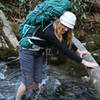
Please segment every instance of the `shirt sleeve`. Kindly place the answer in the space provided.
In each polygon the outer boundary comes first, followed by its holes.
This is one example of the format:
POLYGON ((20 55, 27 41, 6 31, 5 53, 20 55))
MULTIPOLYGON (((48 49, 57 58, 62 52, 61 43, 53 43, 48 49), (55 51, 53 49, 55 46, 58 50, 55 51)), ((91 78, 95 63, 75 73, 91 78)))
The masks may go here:
MULTIPOLYGON (((65 55, 76 61, 81 63, 82 62, 82 58, 79 57, 76 53, 72 51, 63 43, 59 41, 56 37, 54 33, 52 33, 48 32, 46 38, 46 39, 49 43, 55 47, 61 52, 65 55)), ((76 50, 76 47, 75 48, 76 50)))
POLYGON ((72 50, 77 51, 77 49, 78 49, 74 43, 72 43, 72 50))

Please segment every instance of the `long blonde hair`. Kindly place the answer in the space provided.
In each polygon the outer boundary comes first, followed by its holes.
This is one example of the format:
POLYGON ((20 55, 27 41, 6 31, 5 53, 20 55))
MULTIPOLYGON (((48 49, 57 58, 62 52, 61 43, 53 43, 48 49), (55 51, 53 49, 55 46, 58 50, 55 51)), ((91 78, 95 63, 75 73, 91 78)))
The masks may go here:
MULTIPOLYGON (((63 26, 60 22, 60 19, 57 19, 54 24, 54 32, 56 36, 59 41, 62 41, 63 39, 61 32, 62 32, 63 26)), ((70 30, 66 33, 66 36, 64 40, 65 44, 67 44, 70 48, 72 44, 72 29, 68 29, 70 30)))

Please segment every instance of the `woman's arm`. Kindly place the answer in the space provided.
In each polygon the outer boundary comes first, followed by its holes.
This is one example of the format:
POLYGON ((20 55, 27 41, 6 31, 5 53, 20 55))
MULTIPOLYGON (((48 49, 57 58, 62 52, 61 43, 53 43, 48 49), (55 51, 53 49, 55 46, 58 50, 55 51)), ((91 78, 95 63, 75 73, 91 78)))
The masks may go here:
POLYGON ((46 35, 46 39, 49 43, 50 44, 55 47, 61 52, 65 55, 76 61, 81 63, 82 62, 82 58, 77 55, 76 53, 71 50, 63 43, 59 41, 56 37, 54 33, 52 33, 48 32, 46 35))
POLYGON ((72 43, 72 50, 77 51, 77 49, 78 49, 74 43, 72 43))
MULTIPOLYGON (((76 61, 81 63, 82 64, 87 67, 95 68, 100 65, 96 64, 98 63, 89 62, 83 59, 74 52, 73 52, 64 44, 58 40, 54 34, 55 33, 48 33, 47 37, 46 35, 47 38, 46 38, 49 43, 55 47, 61 52, 72 59, 76 61)), ((81 52, 78 48, 76 52, 80 54, 81 54, 81 52)))
MULTIPOLYGON (((49 42, 49 44, 53 45, 55 47, 61 52, 67 56, 76 61, 79 62, 84 65, 84 66, 91 67, 91 68, 95 68, 95 67, 100 66, 96 63, 89 62, 81 58, 81 57, 76 54, 76 53, 71 51, 66 45, 59 41, 55 35, 55 36, 54 31, 52 28, 49 28, 45 31, 45 38, 47 40, 47 42, 49 42)), ((80 50, 76 48, 77 49, 76 52, 78 52, 79 54, 80 50), (78 51, 77 50, 78 50, 78 51)))

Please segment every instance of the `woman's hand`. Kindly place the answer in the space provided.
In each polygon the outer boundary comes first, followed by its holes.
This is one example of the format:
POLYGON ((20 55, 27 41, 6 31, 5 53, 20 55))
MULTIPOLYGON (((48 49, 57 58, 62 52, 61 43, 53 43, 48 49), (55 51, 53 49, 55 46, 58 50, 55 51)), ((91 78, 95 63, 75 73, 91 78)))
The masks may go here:
MULTIPOLYGON (((93 62, 89 62, 83 59, 81 63, 85 66, 87 67, 94 68, 98 67, 99 65, 98 64, 93 62)), ((76 51, 80 56, 82 59, 83 55, 85 55, 89 54, 90 56, 91 53, 87 51, 80 51, 79 49, 76 51)))
POLYGON ((83 59, 81 63, 85 66, 87 67, 94 68, 99 67, 99 65, 97 63, 89 62, 83 59))
POLYGON ((83 55, 90 55, 91 53, 87 51, 80 51, 79 48, 76 52, 79 54, 82 59, 83 55))

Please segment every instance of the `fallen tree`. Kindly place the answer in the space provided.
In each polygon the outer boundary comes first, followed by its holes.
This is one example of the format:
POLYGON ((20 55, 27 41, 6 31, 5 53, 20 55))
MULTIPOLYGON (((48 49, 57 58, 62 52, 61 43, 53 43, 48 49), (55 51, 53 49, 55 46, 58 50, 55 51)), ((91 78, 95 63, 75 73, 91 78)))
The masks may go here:
MULTIPOLYGON (((89 75, 91 80, 92 80, 92 82, 96 89, 99 97, 100 95, 100 67, 98 67, 94 69, 88 68, 86 66, 86 69, 89 75)), ((86 49, 79 40, 74 37, 73 38, 72 40, 75 45, 82 51, 86 50, 86 49)), ((90 55, 85 55, 84 58, 85 59, 88 61, 95 62, 96 62, 94 58, 90 55)))

